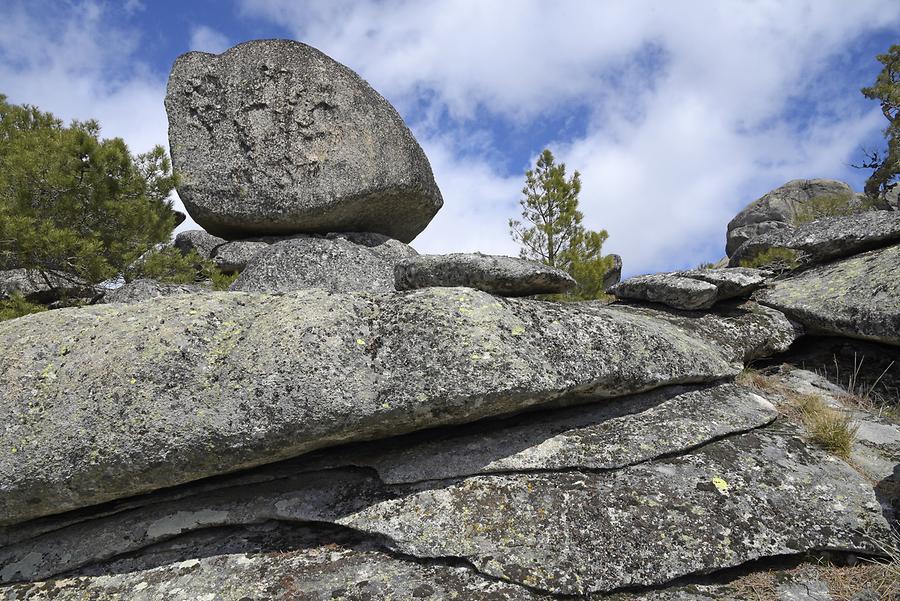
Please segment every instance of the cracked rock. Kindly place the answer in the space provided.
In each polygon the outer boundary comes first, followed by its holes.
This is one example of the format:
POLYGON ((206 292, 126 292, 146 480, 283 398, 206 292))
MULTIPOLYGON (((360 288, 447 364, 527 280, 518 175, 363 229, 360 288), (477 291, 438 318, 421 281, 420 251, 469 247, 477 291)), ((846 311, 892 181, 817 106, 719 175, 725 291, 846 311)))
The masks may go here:
POLYGON ((280 296, 239 293, 184 294, 137 305, 107 305, 54 311, 0 323, 0 451, 0 523, 9 524, 271 462, 345 442, 379 438, 538 407, 599 401, 673 384, 709 382, 735 375, 740 369, 728 352, 662 319, 625 313, 597 303, 562 304, 520 299, 502 299, 467 288, 432 288, 404 294, 366 295, 307 290, 280 296))

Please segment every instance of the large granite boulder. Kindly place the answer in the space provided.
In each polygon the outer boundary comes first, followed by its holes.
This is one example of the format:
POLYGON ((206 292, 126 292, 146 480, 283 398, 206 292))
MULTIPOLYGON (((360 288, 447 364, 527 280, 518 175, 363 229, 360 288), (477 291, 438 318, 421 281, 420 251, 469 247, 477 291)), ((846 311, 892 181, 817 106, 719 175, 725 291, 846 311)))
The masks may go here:
POLYGON ((445 255, 424 255, 411 257, 398 262, 394 267, 394 284, 397 290, 410 290, 429 287, 470 287, 501 296, 526 296, 544 294, 563 293, 575 286, 575 280, 564 271, 533 261, 505 256, 487 255, 479 253, 456 253, 445 255))
POLYGON ((810 180, 793 180, 771 191, 749 204, 730 221, 727 227, 726 253, 730 256, 741 244, 758 235, 773 231, 789 229, 811 199, 833 196, 853 196, 853 191, 848 184, 837 180, 825 179, 812 179, 810 180))
POLYGON ((219 55, 192 51, 177 58, 170 75, 165 102, 169 120, 169 140, 175 170, 180 173, 179 195, 192 218, 211 234, 225 238, 294 234, 300 232, 363 231, 378 232, 408 243, 423 230, 443 203, 426 156, 394 108, 354 72, 307 45, 289 40, 256 40, 236 46, 219 55))
POLYGON ((729 265, 737 267, 743 261, 751 259, 768 249, 773 247, 790 249, 797 252, 800 262, 804 264, 813 264, 851 255, 893 244, 900 243, 900 211, 868 211, 857 214, 824 218, 801 224, 795 227, 762 234, 743 243, 731 256, 729 265))
POLYGON ((467 288, 431 288, 404 294, 368 295, 308 290, 286 295, 254 295, 230 292, 172 296, 134 305, 117 304, 53 311, 0 324, 0 424, 0 523, 12 523, 270 462, 347 441, 376 438, 546 405, 571 404, 625 395, 673 383, 706 382, 735 375, 742 367, 728 351, 663 319, 629 313, 595 303, 564 304, 520 299, 501 299, 467 288))
POLYGON ((770 289, 757 293, 759 302, 778 309, 816 333, 833 334, 900 345, 900 278, 897 273, 900 262, 900 244, 810 268, 801 273, 776 282, 770 289))
MULTIPOLYGON (((277 293, 316 287, 339 292, 389 292, 394 290, 394 267, 401 261, 417 255, 416 251, 406 244, 379 234, 365 233, 342 233, 323 236, 308 236, 300 235, 275 243, 257 253, 230 288, 235 291, 277 293)), ((218 248, 217 253, 225 251, 225 257, 230 244, 218 248)))
POLYGON ((703 310, 711 308, 718 301, 738 297, 745 297, 765 284, 769 275, 767 271, 745 268, 731 269, 701 269, 635 276, 617 284, 608 290, 618 298, 658 303, 677 309, 692 310, 703 310))

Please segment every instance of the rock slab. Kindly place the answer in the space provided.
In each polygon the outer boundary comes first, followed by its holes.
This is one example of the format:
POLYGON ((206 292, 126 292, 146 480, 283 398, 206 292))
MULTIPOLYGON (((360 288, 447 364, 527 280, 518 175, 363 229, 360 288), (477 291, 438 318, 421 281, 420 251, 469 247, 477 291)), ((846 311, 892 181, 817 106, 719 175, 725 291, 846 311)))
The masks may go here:
POLYGON ((410 290, 429 287, 469 287, 501 296, 525 296, 562 293, 574 287, 576 282, 570 275, 563 271, 538 262, 506 256, 487 255, 479 253, 455 253, 444 255, 422 255, 405 259, 397 263, 394 268, 394 282, 397 290, 410 290))
POLYGON ((761 252, 774 247, 791 249, 798 252, 803 264, 815 264, 894 244, 900 243, 900 211, 868 211, 852 215, 818 219, 792 228, 766 233, 744 242, 731 256, 729 264, 733 267, 739 266, 743 260, 751 259, 761 252))
POLYGON ((900 345, 900 278, 897 273, 900 262, 900 244, 882 249, 871 251, 812 268, 775 283, 770 289, 757 293, 759 302, 782 311, 808 328, 811 332, 846 336, 896 345, 900 345))
POLYGON ((170 75, 165 103, 169 121, 169 141, 175 170, 183 177, 177 191, 193 219, 211 234, 227 239, 306 232, 357 231, 378 232, 408 243, 423 230, 443 203, 425 154, 394 108, 354 72, 308 45, 288 40, 256 40, 236 46, 219 55, 192 51, 177 58, 170 75))
POLYGON ((520 299, 501 299, 466 288, 431 288, 404 294, 364 295, 310 290, 278 296, 228 292, 173 296, 140 305, 108 305, 54 311, 0 323, 0 424, 0 526, 270 462, 344 442, 389 436, 429 427, 459 423, 550 404, 575 404, 649 390, 668 384, 711 381, 736 374, 740 368, 725 351, 663 320, 621 312, 595 303, 562 304, 520 299))
POLYGON ((677 309, 690 310, 703 310, 711 308, 718 301, 742 296, 746 296, 763 285, 770 274, 764 271, 746 268, 720 269, 712 268, 635 276, 610 288, 610 292, 621 298, 658 303, 677 309))

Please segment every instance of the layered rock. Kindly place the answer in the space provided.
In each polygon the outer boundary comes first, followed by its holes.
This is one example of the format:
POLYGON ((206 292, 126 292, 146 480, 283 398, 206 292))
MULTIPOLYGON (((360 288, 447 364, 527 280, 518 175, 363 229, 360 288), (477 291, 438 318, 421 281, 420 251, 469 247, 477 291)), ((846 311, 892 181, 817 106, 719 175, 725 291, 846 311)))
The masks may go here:
POLYGON ((869 211, 853 215, 823 218, 794 227, 760 235, 747 241, 735 250, 730 259, 730 266, 738 266, 744 261, 752 258, 770 248, 784 248, 797 252, 801 263, 808 264, 819 263, 898 243, 900 243, 900 212, 892 211, 869 211))
POLYGON ((229 238, 331 231, 365 231, 381 233, 408 243, 425 227, 443 203, 426 156, 394 108, 354 72, 307 45, 289 40, 260 40, 243 43, 219 55, 191 52, 178 57, 170 75, 166 98, 170 146, 175 170, 180 173, 179 195, 194 220, 213 235, 229 238))
POLYGON ((813 268, 774 283, 770 289, 757 293, 760 302, 777 309, 803 324, 812 332, 839 335, 900 345, 900 278, 896 275, 900 261, 900 245, 864 253, 813 268))
MULTIPOLYGON (((417 255, 416 251, 406 244, 379 234, 345 233, 323 236, 296 236, 273 244, 257 253, 230 288, 235 291, 277 293, 317 287, 336 292, 365 292, 380 293, 394 291, 394 265, 417 255)), ((225 244, 217 253, 230 246, 225 244)))
POLYGON ((415 588, 424 599, 450 591, 465 599, 480 599, 492 591, 500 598, 525 599, 556 595, 580 595, 662 585, 770 557, 799 556, 816 551, 874 553, 889 533, 868 481, 845 464, 808 445, 791 425, 775 422, 776 409, 752 390, 727 385, 668 389, 599 406, 576 407, 404 437, 387 444, 367 443, 220 479, 199 482, 69 516, 61 516, 6 529, 0 556, 0 576, 6 582, 46 579, 65 572, 68 578, 6 588, 21 596, 33 590, 55 590, 61 599, 76 598, 87 590, 105 594, 149 591, 199 595, 218 585, 240 597, 268 585, 271 595, 293 590, 316 591, 322 598, 375 591, 388 597, 415 588), (371 578, 366 567, 389 577, 371 578))
POLYGON ((730 256, 742 244, 748 240, 765 233, 789 229, 802 213, 811 200, 823 197, 853 197, 854 193, 848 184, 840 181, 827 179, 812 179, 810 180, 793 180, 759 198, 748 205, 731 220, 727 227, 727 236, 726 253, 730 256))
POLYGON ((608 289, 619 298, 637 300, 662 304, 676 309, 697 310, 709 309, 718 301, 748 295, 763 285, 770 274, 760 270, 744 268, 733 269, 702 269, 635 276, 608 289))
POLYGON ((445 255, 425 255, 408 258, 397 263, 394 268, 394 283, 397 290, 410 290, 429 287, 469 287, 502 296, 523 296, 562 293, 574 287, 576 282, 570 275, 563 271, 538 262, 505 256, 486 255, 479 253, 456 253, 445 255))
POLYGON ((49 274, 43 275, 36 270, 20 268, 0 271, 0 300, 5 299, 15 293, 19 293, 27 299, 33 302, 50 303, 66 296, 77 298, 92 296, 93 291, 90 287, 77 284, 74 278, 65 278, 49 274))
POLYGON ((347 441, 374 438, 546 405, 582 402, 619 396, 674 383, 703 382, 734 375, 741 367, 713 342, 698 339, 665 320, 629 314, 597 304, 560 304, 514 299, 502 300, 471 289, 432 288, 403 295, 345 295, 315 290, 280 296, 215 293, 173 296, 139 306, 115 305, 49 312, 0 324, 0 421, 8 426, 0 433, 0 472, 0 517, 7 524, 265 463, 347 441))

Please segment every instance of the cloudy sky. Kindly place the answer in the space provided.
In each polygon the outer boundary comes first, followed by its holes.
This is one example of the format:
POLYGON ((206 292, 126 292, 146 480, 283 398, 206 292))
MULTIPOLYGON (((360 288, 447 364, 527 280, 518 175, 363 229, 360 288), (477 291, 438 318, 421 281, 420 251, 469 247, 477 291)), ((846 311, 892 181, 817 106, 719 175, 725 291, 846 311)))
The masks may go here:
POLYGON ((622 1, 580 0, 380 0, 376 1, 310 0, 4 0, 4 19, 0 26, 0 90, 14 102, 35 104, 64 118, 99 118, 106 136, 122 136, 136 153, 166 141, 167 126, 163 103, 167 74, 176 56, 191 49, 218 52, 247 39, 282 37, 307 42, 357 71, 398 108, 428 154, 446 206, 413 245, 422 252, 473 251, 516 254, 506 223, 516 213, 525 171, 545 146, 583 177, 581 204, 587 226, 610 232, 605 251, 622 254, 628 274, 684 267, 722 257, 726 222, 745 204, 789 179, 823 177, 843 179, 859 190, 866 174, 849 166, 861 158, 860 148, 879 148, 883 119, 877 106, 858 93, 880 70, 874 56, 900 40, 900 3, 893 0, 622 1))

